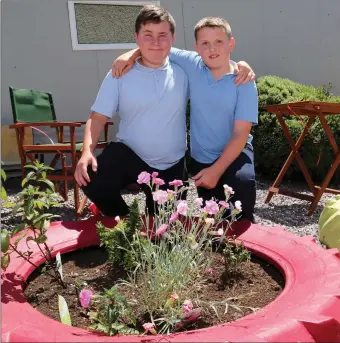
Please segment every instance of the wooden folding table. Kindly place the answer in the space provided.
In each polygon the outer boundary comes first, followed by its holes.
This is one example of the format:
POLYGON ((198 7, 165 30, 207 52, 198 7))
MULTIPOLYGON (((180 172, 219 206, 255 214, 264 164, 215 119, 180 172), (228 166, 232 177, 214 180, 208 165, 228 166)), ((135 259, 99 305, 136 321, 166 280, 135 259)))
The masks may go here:
POLYGON ((340 115, 340 103, 319 102, 309 101, 304 101, 300 102, 293 102, 285 104, 267 106, 266 110, 276 115, 286 138, 291 148, 290 154, 277 177, 273 185, 269 189, 265 202, 268 203, 274 194, 280 194, 304 200, 312 201, 309 210, 308 215, 312 215, 316 208, 319 201, 324 193, 340 194, 340 190, 336 189, 327 188, 332 178, 340 164, 340 152, 337 143, 325 117, 328 115, 340 115), (301 145, 313 122, 318 118, 319 119, 335 155, 334 161, 331 166, 320 186, 315 186, 304 162, 299 152, 301 145), (296 159, 311 191, 313 195, 303 194, 279 188, 280 183, 294 159, 296 159), (284 116, 293 115, 297 116, 302 120, 307 117, 308 119, 302 132, 295 143, 286 124, 284 116))

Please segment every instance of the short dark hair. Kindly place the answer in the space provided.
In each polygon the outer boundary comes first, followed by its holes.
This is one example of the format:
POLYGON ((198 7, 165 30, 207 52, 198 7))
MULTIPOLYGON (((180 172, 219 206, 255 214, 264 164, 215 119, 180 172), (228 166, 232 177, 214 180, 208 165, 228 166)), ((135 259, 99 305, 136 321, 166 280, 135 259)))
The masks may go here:
POLYGON ((228 38, 231 39, 232 35, 231 28, 229 24, 224 18, 220 17, 208 17, 201 19, 196 25, 194 29, 194 33, 196 41, 197 41, 198 31, 206 27, 214 28, 218 27, 222 28, 225 32, 228 38))
POLYGON ((138 15, 136 19, 135 26, 135 32, 138 34, 140 30, 142 25, 144 25, 149 22, 155 23, 168 22, 170 25, 170 30, 173 35, 175 32, 175 28, 176 26, 174 18, 172 16, 167 10, 156 5, 145 5, 141 10, 138 15))

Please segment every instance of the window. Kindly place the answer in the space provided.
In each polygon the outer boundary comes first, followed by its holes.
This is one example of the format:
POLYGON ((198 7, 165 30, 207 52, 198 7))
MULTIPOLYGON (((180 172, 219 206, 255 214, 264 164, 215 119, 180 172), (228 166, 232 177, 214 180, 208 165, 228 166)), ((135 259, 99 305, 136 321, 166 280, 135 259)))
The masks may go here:
POLYGON ((134 26, 136 17, 143 6, 153 3, 159 5, 159 1, 68 1, 69 16, 71 33, 72 46, 73 50, 101 50, 124 49, 132 49, 136 47, 134 36, 134 26))

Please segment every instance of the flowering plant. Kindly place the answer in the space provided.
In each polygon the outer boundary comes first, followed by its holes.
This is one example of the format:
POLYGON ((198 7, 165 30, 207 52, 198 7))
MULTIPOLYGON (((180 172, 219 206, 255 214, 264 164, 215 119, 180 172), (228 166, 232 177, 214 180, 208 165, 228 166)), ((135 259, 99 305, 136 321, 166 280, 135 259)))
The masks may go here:
MULTIPOLYGON (((136 200, 127 219, 119 218, 114 230, 107 229, 100 222, 97 226, 101 241, 107 248, 112 262, 123 264, 129 276, 117 284, 117 290, 125 294, 132 295, 138 305, 134 312, 135 317, 141 321, 145 333, 169 333, 183 328, 199 318, 201 314, 199 303, 194 301, 202 284, 214 273, 211 267, 213 259, 213 251, 219 251, 223 253, 223 248, 230 243, 230 238, 226 239, 228 230, 236 216, 242 211, 241 203, 236 201, 228 221, 224 217, 225 211, 230 209, 228 201, 233 192, 230 186, 224 185, 225 200, 218 203, 213 199, 204 202, 201 198, 195 199, 192 205, 183 198, 183 193, 187 188, 180 179, 168 183, 169 189, 162 179, 158 178, 158 173, 152 173, 142 172, 138 177, 138 183, 147 185, 151 189, 154 202, 156 215, 152 218, 144 218, 140 216, 136 200), (145 322, 145 318, 150 318, 149 322, 145 322), (166 191, 160 187, 165 186, 166 191)), ((236 261, 248 260, 249 255, 244 248, 240 246, 241 256, 246 257, 236 261)), ((228 263, 226 258, 226 269, 228 263)))

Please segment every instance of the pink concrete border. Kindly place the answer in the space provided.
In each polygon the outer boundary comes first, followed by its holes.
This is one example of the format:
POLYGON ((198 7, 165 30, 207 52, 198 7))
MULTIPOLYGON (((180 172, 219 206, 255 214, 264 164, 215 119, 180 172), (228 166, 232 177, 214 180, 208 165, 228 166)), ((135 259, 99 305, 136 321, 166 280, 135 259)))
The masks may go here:
MULTIPOLYGON (((277 299, 261 310, 234 322, 205 329, 164 336, 122 336, 108 337, 89 331, 64 325, 45 316, 37 311, 27 303, 23 295, 24 282, 33 270, 30 264, 24 262, 20 259, 13 258, 10 267, 2 276, 2 342, 9 342, 160 342, 260 342, 340 342, 340 254, 336 249, 326 250, 317 245, 311 236, 300 238, 279 227, 265 227, 258 225, 249 225, 236 229, 241 233, 239 237, 252 252, 277 266, 285 276, 286 282, 284 290, 277 299)), ((48 231, 48 242, 55 247, 54 254, 70 252, 79 248, 98 244, 98 238, 96 234, 95 224, 99 219, 109 226, 114 221, 101 217, 93 217, 87 220, 76 222, 57 222, 52 224, 48 231)), ((44 263, 39 253, 35 252, 32 257, 36 264, 44 263)), ((24 242, 20 248, 24 249, 24 242)))

